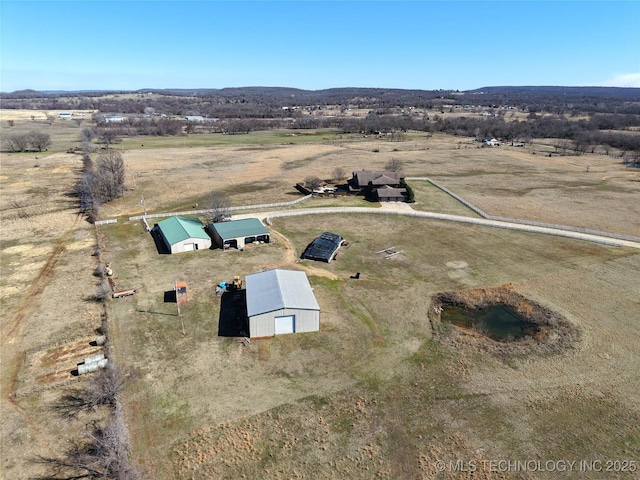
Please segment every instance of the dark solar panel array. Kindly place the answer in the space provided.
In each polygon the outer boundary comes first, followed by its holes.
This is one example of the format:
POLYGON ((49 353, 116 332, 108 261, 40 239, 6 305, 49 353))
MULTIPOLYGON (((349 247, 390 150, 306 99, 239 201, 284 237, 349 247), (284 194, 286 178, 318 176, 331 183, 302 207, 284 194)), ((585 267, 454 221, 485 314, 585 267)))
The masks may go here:
POLYGON ((324 232, 311 243, 307 247, 300 258, 306 259, 319 260, 329 262, 334 253, 340 246, 344 238, 336 234, 328 232, 324 232))

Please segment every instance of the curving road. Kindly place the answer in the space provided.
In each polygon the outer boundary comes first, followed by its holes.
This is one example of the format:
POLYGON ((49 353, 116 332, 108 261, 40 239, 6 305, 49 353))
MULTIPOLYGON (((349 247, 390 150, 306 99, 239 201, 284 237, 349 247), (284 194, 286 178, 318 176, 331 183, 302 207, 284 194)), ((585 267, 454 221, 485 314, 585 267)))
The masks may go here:
POLYGON ((604 236, 561 229, 522 224, 503 221, 472 217, 419 211, 413 210, 408 203, 383 203, 381 208, 347 207, 318 208, 289 211, 278 211, 248 214, 233 215, 233 219, 253 218, 258 217, 262 218, 265 223, 270 224, 271 219, 276 218, 318 214, 341 214, 350 213, 388 215, 403 215, 412 217, 465 223, 532 233, 558 236, 618 247, 626 247, 640 249, 640 242, 620 239, 604 236))

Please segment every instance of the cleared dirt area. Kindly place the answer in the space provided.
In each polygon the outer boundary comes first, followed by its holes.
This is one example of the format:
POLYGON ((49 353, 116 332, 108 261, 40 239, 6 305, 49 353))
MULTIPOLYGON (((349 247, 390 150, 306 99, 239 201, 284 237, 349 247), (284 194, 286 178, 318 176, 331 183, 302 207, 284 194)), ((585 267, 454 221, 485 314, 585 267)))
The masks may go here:
MULTIPOLYGON (((111 263, 118 288, 137 288, 136 296, 108 301, 111 340, 116 364, 137 373, 122 399, 129 428, 133 461, 145 470, 145 478, 461 478, 455 462, 480 465, 473 478, 566 478, 566 472, 491 471, 491 460, 579 461, 640 461, 640 379, 637 374, 640 352, 637 313, 640 309, 640 256, 635 249, 614 248, 573 240, 426 219, 358 214, 274 218, 271 244, 255 245, 240 251, 211 250, 161 256, 140 223, 126 220, 142 212, 141 195, 149 212, 180 211, 204 202, 209 191, 222 191, 237 205, 287 201, 299 198, 292 185, 310 175, 328 179, 336 165, 347 170, 383 168, 390 159, 401 159, 408 176, 430 176, 491 214, 546 221, 634 235, 640 233, 640 186, 635 172, 604 156, 545 157, 542 150, 459 148, 459 138, 412 136, 404 143, 341 136, 315 144, 281 132, 263 133, 190 147, 188 137, 154 149, 146 139, 123 145, 128 189, 124 197, 102 208, 100 218, 118 218, 118 224, 93 227, 77 216, 72 191, 81 165, 79 156, 61 153, 43 154, 35 168, 33 156, 2 154, 0 213, 2 221, 0 298, 2 307, 2 471, 4 478, 27 479, 47 472, 29 461, 36 455, 58 455, 93 416, 64 422, 51 408, 64 392, 87 380, 70 374, 82 357, 97 350, 90 343, 101 321, 101 306, 92 300, 96 288, 97 242, 102 261, 111 263), (582 333, 567 351, 549 355, 502 355, 456 348, 433 339, 428 317, 432 296, 438 292, 490 287, 509 283, 520 294, 560 314, 582 333), (217 283, 272 267, 306 270, 321 308, 320 332, 280 336, 243 345, 234 338, 220 336, 220 298, 214 294, 217 283), (324 230, 338 233, 350 242, 335 261, 327 265, 298 259, 305 246, 324 230), (177 314, 176 304, 166 300, 176 281, 186 281, 189 300, 177 314), (376 252, 391 247, 403 253, 388 259, 376 252)), ((464 215, 472 212, 428 183, 416 183, 416 209, 464 215)), ((303 208, 341 205, 379 207, 359 199, 310 199, 303 208)), ((610 473, 611 478, 636 478, 638 471, 610 473)), ((603 478, 603 471, 586 471, 584 478, 603 478)))

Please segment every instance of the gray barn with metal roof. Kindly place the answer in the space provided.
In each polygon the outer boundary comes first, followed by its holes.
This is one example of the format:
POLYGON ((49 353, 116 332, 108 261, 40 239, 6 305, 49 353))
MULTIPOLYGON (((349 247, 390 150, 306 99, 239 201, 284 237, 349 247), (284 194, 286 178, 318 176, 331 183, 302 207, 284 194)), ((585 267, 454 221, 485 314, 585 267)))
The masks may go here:
POLYGON ((233 248, 243 249, 246 244, 260 242, 265 243, 269 243, 270 239, 268 229, 256 218, 248 218, 250 219, 237 220, 214 223, 209 226, 213 239, 222 249, 233 248))
POLYGON ((267 337, 281 334, 318 331, 320 327, 320 308, 307 277, 304 272, 278 269, 272 269, 246 276, 246 291, 247 313, 249 320, 249 336, 253 338, 260 337, 267 337))

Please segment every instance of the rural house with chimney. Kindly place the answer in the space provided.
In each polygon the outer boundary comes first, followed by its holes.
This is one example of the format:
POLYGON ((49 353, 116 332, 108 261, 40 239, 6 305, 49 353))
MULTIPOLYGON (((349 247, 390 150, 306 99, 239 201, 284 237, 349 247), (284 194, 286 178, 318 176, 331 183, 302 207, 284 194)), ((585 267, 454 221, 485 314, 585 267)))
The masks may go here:
POLYGON ((350 192, 361 194, 372 200, 383 202, 396 201, 406 201, 407 191, 403 185, 404 179, 404 174, 398 172, 386 171, 378 171, 361 170, 352 173, 352 178, 348 180, 349 188, 350 192))

